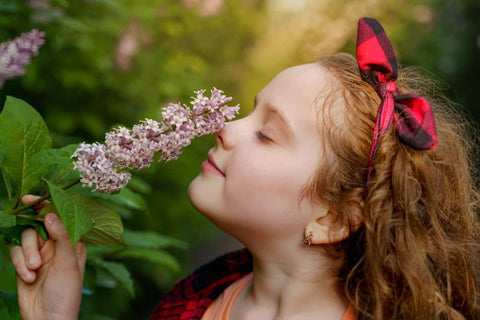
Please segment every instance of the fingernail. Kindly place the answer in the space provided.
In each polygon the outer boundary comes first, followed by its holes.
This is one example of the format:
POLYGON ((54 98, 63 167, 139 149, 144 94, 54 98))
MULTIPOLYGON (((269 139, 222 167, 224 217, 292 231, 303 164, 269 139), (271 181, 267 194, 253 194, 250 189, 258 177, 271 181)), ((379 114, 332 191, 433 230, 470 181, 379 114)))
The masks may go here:
POLYGON ((57 215, 53 214, 50 214, 48 218, 48 223, 53 226, 58 219, 57 215))
POLYGON ((33 279, 33 275, 30 273, 24 273, 23 279, 26 281, 31 281, 33 279))
POLYGON ((30 267, 34 266, 37 260, 34 258, 30 258, 28 261, 28 266, 30 267))

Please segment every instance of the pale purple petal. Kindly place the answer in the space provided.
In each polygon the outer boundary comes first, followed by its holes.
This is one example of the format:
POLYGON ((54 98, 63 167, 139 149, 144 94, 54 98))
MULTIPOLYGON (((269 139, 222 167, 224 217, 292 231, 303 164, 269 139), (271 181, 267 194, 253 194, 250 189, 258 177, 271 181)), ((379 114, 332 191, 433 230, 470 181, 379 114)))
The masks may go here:
POLYGON ((44 44, 44 39, 45 33, 33 28, 30 32, 21 34, 20 36, 10 41, 4 42, 0 44, 0 86, 6 80, 15 77, 25 75, 25 69, 32 57, 38 55, 38 50, 40 46, 44 44))
POLYGON ((84 187, 96 187, 91 191, 96 191, 104 193, 109 193, 117 191, 125 187, 131 177, 131 173, 118 171, 112 161, 106 157, 105 146, 97 143, 91 144, 82 143, 77 149, 72 156, 74 160, 74 168, 80 171, 81 177, 80 181, 84 187))

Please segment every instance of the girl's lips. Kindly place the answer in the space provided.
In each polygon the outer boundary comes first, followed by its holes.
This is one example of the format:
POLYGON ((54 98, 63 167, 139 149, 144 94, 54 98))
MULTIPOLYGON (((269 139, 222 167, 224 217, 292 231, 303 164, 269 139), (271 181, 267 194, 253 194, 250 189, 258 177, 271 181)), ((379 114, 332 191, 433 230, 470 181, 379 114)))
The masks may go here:
POLYGON ((203 162, 201 165, 201 167, 203 171, 212 173, 220 176, 225 177, 225 175, 218 167, 214 161, 212 156, 209 153, 208 155, 208 160, 203 162))

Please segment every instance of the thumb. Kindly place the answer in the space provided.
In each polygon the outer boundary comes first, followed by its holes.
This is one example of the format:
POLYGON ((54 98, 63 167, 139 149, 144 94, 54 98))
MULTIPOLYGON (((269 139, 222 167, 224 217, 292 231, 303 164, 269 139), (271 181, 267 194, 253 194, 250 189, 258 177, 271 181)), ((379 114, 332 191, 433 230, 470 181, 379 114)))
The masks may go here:
POLYGON ((50 237, 54 242, 56 254, 58 256, 68 257, 70 256, 74 257, 75 253, 70 241, 67 231, 65 226, 58 216, 54 213, 48 213, 45 218, 45 226, 50 237))

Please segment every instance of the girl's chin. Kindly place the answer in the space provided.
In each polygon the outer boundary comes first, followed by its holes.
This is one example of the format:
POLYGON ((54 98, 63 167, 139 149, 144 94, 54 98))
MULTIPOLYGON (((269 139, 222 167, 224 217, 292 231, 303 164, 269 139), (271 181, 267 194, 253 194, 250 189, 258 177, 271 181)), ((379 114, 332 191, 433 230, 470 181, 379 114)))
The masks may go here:
POLYGON ((208 207, 213 205, 212 201, 211 196, 209 197, 206 186, 198 180, 202 178, 198 175, 189 185, 187 192, 190 202, 196 210, 203 214, 208 211, 208 207))
POLYGON ((189 196, 191 203, 193 200, 191 199, 196 197, 196 196, 202 188, 200 179, 201 179, 200 175, 198 175, 191 181, 187 189, 188 198, 189 196))

